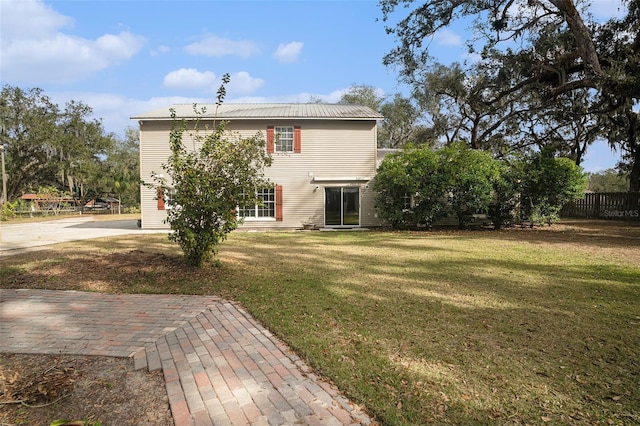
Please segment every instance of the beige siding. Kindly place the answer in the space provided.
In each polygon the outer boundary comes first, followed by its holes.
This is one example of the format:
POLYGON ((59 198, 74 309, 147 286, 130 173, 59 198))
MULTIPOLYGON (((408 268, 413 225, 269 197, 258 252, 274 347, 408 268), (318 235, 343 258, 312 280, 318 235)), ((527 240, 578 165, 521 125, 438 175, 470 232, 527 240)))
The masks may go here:
POLYGON ((151 188, 147 187, 144 183, 152 184, 154 183, 151 177, 152 172, 159 173, 163 173, 162 164, 166 162, 170 153, 168 145, 170 124, 166 123, 145 122, 140 127, 140 170, 142 183, 141 188, 141 212, 142 226, 147 229, 166 228, 169 226, 162 223, 166 216, 166 212, 157 210, 156 192, 151 188))
MULTIPOLYGON (((324 226, 324 186, 359 186, 361 198, 361 226, 378 226, 377 216, 373 209, 373 186, 362 180, 335 181, 336 178, 353 178, 374 177, 376 170, 376 129, 374 121, 317 120, 278 120, 237 120, 229 123, 227 129, 246 137, 261 131, 265 136, 267 126, 301 126, 301 153, 273 153, 273 165, 265 171, 267 176, 274 183, 283 187, 283 221, 267 220, 247 220, 243 227, 268 228, 280 227, 287 228, 299 228, 308 223, 313 223, 317 226, 324 226), (328 180, 318 181, 320 177, 328 180)), ((170 123, 159 121, 145 121, 141 126, 140 144, 141 158, 141 178, 146 182, 151 182, 151 172, 162 172, 161 164, 167 161, 169 153, 168 146, 170 123)), ((143 228, 167 228, 163 222, 167 212, 157 210, 154 190, 143 186, 141 190, 143 228)))
POLYGON ((375 208, 375 176, 365 187, 361 189, 361 227, 376 227, 383 226, 383 222, 379 217, 378 213, 375 208))

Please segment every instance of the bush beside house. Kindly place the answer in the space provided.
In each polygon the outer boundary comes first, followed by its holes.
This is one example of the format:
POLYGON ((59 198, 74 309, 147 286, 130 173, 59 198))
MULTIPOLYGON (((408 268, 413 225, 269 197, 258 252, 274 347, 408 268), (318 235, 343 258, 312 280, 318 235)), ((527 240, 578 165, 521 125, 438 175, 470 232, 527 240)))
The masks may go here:
POLYGON ((454 143, 436 152, 427 147, 418 148, 411 146, 400 152, 391 154, 384 158, 379 166, 376 181, 376 205, 381 217, 397 228, 431 227, 446 216, 456 216, 460 228, 467 228, 478 215, 487 215, 497 229, 512 222, 551 223, 558 219, 558 213, 564 204, 580 197, 586 188, 586 175, 569 158, 555 158, 552 152, 544 150, 519 159, 509 161, 493 159, 489 153, 471 149, 463 143, 454 143))

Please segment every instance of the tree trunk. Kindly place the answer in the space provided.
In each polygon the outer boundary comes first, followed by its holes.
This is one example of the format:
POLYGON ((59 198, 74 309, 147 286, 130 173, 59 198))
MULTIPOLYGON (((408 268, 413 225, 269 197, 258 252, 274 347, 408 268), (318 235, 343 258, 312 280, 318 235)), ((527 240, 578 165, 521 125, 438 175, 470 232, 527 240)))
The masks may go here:
POLYGON ((629 192, 640 192, 640 147, 636 147, 634 155, 632 168, 629 177, 630 181, 629 186, 629 192))
POLYGON ((575 39, 578 51, 585 64, 587 73, 590 73, 595 76, 602 76, 603 73, 600 65, 598 55, 593 40, 591 32, 585 24, 575 6, 572 0, 550 0, 564 16, 566 22, 575 39))
POLYGON ((629 192, 640 192, 640 144, 638 140, 638 131, 640 131, 640 113, 637 113, 632 110, 627 110, 627 117, 628 115, 627 143, 631 164, 631 168, 629 176, 629 192))
POLYGON ((629 192, 640 192, 640 144, 638 144, 634 137, 634 141, 629 141, 628 150, 629 148, 629 156, 631 163, 631 169, 629 175, 629 192))

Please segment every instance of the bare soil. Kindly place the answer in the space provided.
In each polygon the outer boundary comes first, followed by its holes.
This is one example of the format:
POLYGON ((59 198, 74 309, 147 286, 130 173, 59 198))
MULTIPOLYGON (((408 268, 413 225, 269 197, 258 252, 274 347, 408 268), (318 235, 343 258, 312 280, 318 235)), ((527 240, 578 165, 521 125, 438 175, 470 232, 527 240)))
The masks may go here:
POLYGON ((48 425, 57 420, 78 421, 82 424, 95 425, 133 425, 150 424, 164 426, 174 425, 161 372, 134 371, 132 361, 126 358, 13 354, 0 354, 0 425, 48 425))

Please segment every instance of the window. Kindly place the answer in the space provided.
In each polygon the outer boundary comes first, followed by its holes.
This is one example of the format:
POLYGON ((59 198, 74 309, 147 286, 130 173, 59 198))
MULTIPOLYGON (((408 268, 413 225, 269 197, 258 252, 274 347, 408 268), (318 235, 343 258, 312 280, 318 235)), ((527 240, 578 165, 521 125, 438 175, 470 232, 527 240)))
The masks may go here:
POLYGON ((254 204, 256 205, 249 205, 239 206, 239 216, 245 218, 276 218, 276 203, 275 188, 265 189, 257 191, 257 197, 262 201, 262 205, 254 204))
POLYGON ((175 200, 174 202, 175 194, 175 189, 173 188, 167 188, 166 187, 164 197, 165 195, 165 204, 167 209, 171 209, 171 208, 175 207, 175 200))
POLYGON ((301 126, 267 126, 267 152, 270 153, 280 152, 285 153, 301 153, 301 126))
POLYGON ((413 197, 410 195, 405 193, 402 197, 402 210, 405 212, 411 211, 414 206, 413 205, 413 197))
POLYGON ((168 210, 177 207, 174 205, 175 189, 173 188, 168 188, 158 187, 156 196, 157 202, 157 210, 168 210))
POLYGON ((293 152, 294 138, 294 134, 293 127, 275 127, 275 152, 293 152))

